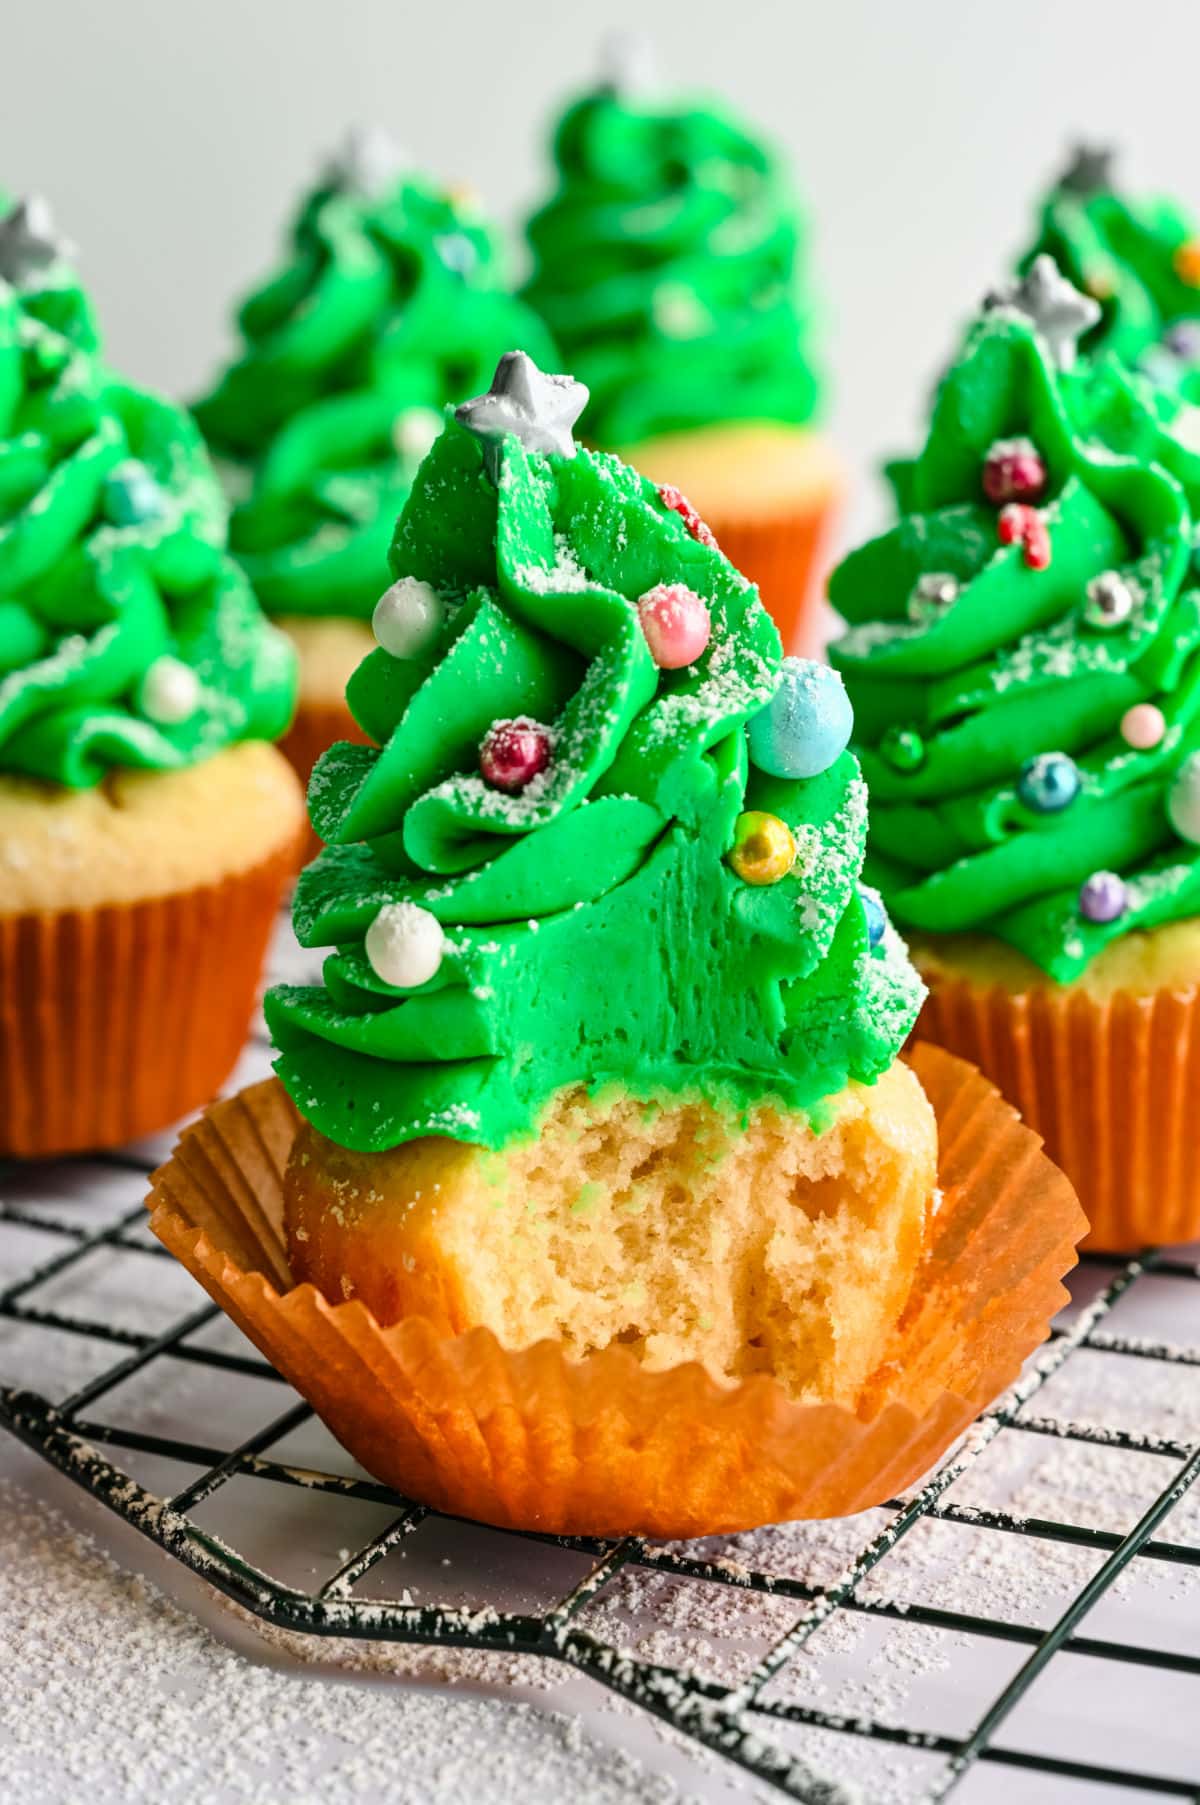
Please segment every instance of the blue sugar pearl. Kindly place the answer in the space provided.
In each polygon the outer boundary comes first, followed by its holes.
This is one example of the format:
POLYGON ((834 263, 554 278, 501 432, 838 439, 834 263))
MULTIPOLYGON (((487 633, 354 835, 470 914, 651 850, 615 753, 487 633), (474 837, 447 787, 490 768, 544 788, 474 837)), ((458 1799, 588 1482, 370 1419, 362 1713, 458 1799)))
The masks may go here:
POLYGON ((887 914, 879 893, 870 886, 859 884, 858 891, 865 914, 869 948, 873 953, 882 943, 887 924, 887 914))
POLYGON ((144 464, 136 460, 127 460, 113 469, 106 478, 104 488, 104 509, 108 520, 118 527, 135 526, 161 517, 164 511, 164 496, 161 488, 144 464))
POLYGON ((748 723, 749 753, 754 766, 769 775, 789 779, 810 778, 827 770, 848 746, 853 726, 853 709, 840 676, 829 667, 796 657, 784 659, 778 686, 770 702, 748 723))
POLYGON ((1065 754, 1054 752, 1039 755, 1027 760, 1021 770, 1017 786, 1018 797, 1025 806, 1038 813, 1056 813, 1068 807, 1079 793, 1081 782, 1078 770, 1073 760, 1065 754))

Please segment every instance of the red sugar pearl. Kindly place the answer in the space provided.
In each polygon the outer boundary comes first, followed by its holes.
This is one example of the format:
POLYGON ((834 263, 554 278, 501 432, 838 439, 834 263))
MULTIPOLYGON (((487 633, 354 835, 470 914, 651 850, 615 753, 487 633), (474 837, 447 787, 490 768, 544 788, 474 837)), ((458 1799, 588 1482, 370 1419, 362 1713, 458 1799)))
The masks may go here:
POLYGON ((490 787, 514 794, 525 788, 531 780, 549 765, 551 752, 550 734, 545 727, 524 717, 494 722, 481 743, 479 758, 481 774, 490 787))
POLYGON ((1018 503, 1011 503, 1003 508, 998 517, 998 531, 1000 542, 1007 545, 1022 544, 1024 553, 1024 561, 1029 568, 1042 571, 1050 566, 1052 551, 1049 531, 1040 513, 1033 507, 1018 503))
POLYGON ((1031 503, 1039 501, 1045 494, 1048 478, 1045 462, 1034 446, 1020 441, 1002 441, 992 447, 985 460, 982 475, 983 490, 988 500, 998 506, 1014 502, 1031 503))
POLYGON ((719 549, 715 536, 697 511, 679 489, 673 485, 659 485, 657 492, 664 506, 680 515, 688 531, 695 540, 713 549, 719 549))

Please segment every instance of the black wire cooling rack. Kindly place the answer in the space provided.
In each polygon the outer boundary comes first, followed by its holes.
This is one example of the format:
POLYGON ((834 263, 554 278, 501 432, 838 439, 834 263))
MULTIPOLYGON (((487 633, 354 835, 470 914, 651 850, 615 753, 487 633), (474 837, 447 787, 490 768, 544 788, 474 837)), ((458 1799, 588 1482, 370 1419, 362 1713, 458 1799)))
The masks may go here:
MULTIPOLYGON (((574 1551, 589 1563, 583 1578, 542 1612, 427 1606, 355 1595, 370 1570, 438 1513, 368 1480, 288 1464, 271 1452, 312 1414, 264 1361, 194 1340, 220 1313, 207 1301, 153 1336, 94 1315, 41 1306, 37 1294, 99 1249, 142 1264, 171 1257, 146 1235, 140 1201, 96 1228, 0 1201, 0 1225, 55 1237, 61 1245, 0 1292, 0 1321, 56 1330, 113 1357, 95 1377, 55 1404, 27 1388, 0 1389, 0 1423, 153 1542, 258 1618, 300 1634, 522 1653, 568 1664, 789 1796, 823 1805, 856 1797, 780 1745, 789 1723, 907 1747, 940 1759, 926 1800, 945 1799, 977 1762, 1115 1787, 1161 1798, 1200 1799, 1200 1772, 1170 1776, 1001 1746, 996 1735, 1034 1682, 1063 1653, 1200 1677, 1200 1652, 1087 1636, 1080 1626, 1130 1563, 1140 1561, 1200 1566, 1200 1547, 1158 1537, 1165 1520, 1200 1473, 1200 1444, 1035 1414, 1037 1395, 1082 1350, 1102 1351, 1132 1362, 1200 1364, 1200 1351, 1118 1335, 1107 1320, 1115 1303, 1152 1274, 1200 1284, 1197 1267, 1153 1250, 1118 1268, 1092 1302, 1049 1340, 1014 1389, 984 1415, 962 1444, 914 1494, 886 1505, 887 1525, 865 1542, 832 1588, 821 1589, 786 1575, 639 1540, 517 1537, 574 1551), (1029 1653, 966 1734, 944 1735, 869 1717, 842 1717, 768 1694, 769 1685, 837 1613, 866 1614, 1008 1643, 1029 1653), (964 1524, 990 1535, 1064 1542, 1094 1551, 1100 1563, 1049 1627, 880 1597, 878 1579, 866 1597, 861 1585, 917 1525, 932 1520, 964 1524), (580 1625, 579 1615, 631 1566, 795 1601, 796 1619, 746 1676, 731 1686, 624 1652, 580 1625), (1164 1484, 1128 1534, 958 1505, 945 1495, 989 1443, 1005 1432, 1088 1442, 1161 1460, 1164 1484), (351 1551, 311 1590, 284 1585, 195 1519, 197 1508, 235 1480, 245 1480, 368 1501, 394 1512, 384 1528, 351 1551), (125 1381, 180 1361, 276 1384, 282 1407, 234 1446, 212 1445, 106 1421, 105 1400, 125 1381), (103 1453, 125 1449, 186 1463, 200 1474, 172 1497, 155 1496, 103 1453)), ((140 1197, 151 1164, 123 1154, 105 1157, 108 1169, 128 1172, 131 1197, 140 1197)))

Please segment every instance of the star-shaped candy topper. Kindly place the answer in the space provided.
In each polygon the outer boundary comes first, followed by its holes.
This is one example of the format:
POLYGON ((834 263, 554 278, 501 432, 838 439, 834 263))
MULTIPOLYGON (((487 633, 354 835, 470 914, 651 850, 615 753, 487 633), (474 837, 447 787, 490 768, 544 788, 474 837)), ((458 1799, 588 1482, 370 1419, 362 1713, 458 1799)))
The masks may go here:
POLYGON ((515 436, 527 450, 573 457, 576 448, 571 430, 590 397, 586 386, 568 375, 543 373, 525 352, 518 350, 504 354, 498 362, 489 392, 460 404, 455 410, 458 421, 482 442, 485 470, 492 483, 498 483, 501 451, 505 437, 515 436))
POLYGON ((361 125, 350 128, 338 148, 323 166, 322 180, 329 187, 371 199, 382 198, 411 164, 411 160, 391 135, 382 127, 361 125))
POLYGON ((1026 274, 1015 282, 987 295, 984 308, 1009 307, 1026 315, 1045 344, 1057 369, 1068 372, 1076 360, 1078 338, 1099 320, 1102 312, 1099 303, 1078 291, 1059 271, 1054 259, 1047 253, 1035 258, 1026 274))
POLYGON ((1077 142, 1072 148, 1071 159, 1056 183, 1057 189, 1081 197, 1087 197, 1100 192, 1111 192, 1114 186, 1113 168, 1116 152, 1113 146, 1077 142))
POLYGON ((18 288, 56 263, 73 255, 74 247, 56 231, 48 204, 39 196, 31 196, 16 203, 0 222, 0 277, 18 288))
POLYGON ((600 85, 603 91, 611 93, 618 99, 640 98, 657 85, 657 68, 654 47, 649 38, 636 32, 615 30, 606 34, 600 45, 600 85))

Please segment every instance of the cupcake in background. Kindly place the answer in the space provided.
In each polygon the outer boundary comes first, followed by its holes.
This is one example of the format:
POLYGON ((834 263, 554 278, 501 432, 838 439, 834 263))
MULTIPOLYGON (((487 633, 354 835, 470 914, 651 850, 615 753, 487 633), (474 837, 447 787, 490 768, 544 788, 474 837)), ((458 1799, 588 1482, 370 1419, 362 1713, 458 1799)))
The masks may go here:
POLYGON ((821 388, 812 357, 804 225, 777 154, 713 101, 666 100, 651 86, 639 47, 621 39, 610 47, 611 77, 568 107, 553 136, 558 190, 528 223, 534 270, 525 292, 592 396, 580 428, 587 442, 628 459, 653 481, 677 489, 709 524, 727 557, 758 586, 788 648, 813 641, 813 568, 841 483, 835 457, 815 426, 821 388))
POLYGON ((873 801, 867 875, 881 890, 931 990, 918 1032, 978 1064, 1017 1105, 1078 1189, 1097 1246, 1119 1249, 1200 1235, 1200 1176, 1192 1146, 1200 1088, 1200 606, 1191 565, 1192 518, 1184 490, 1162 467, 1085 438, 1077 424, 1104 372, 1075 352, 1101 313, 1042 256, 1019 282, 991 298, 942 384, 898 524, 848 557, 831 579, 831 601, 852 626, 830 652, 854 701, 858 747, 873 801))
POLYGON ((346 682, 371 645, 370 614, 384 582, 389 539, 417 467, 439 429, 445 403, 487 380, 499 355, 516 346, 550 359, 549 339, 539 319, 501 286, 496 236, 469 195, 438 189, 419 177, 385 132, 357 129, 329 162, 296 211, 284 266, 238 308, 241 354, 193 410, 236 495, 229 542, 264 607, 285 628, 300 652, 300 699, 294 728, 283 746, 303 776, 331 741, 358 733, 343 701, 346 682))
POLYGON ((92 313, 43 202, 10 206, 0 220, 0 1155, 43 1155, 114 1145, 160 1128, 210 1098, 228 1074, 246 1037, 266 942, 303 829, 303 804, 293 772, 269 742, 287 729, 295 698, 295 656, 284 638, 266 623, 243 575, 225 553, 225 507, 199 432, 184 411, 123 381, 104 364, 92 313))

